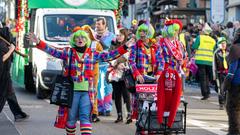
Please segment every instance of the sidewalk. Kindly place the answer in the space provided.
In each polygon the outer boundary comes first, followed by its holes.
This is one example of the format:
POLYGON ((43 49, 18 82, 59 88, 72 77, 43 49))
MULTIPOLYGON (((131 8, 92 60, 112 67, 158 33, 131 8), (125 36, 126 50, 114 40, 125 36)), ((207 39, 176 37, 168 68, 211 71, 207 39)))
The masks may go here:
POLYGON ((8 119, 5 115, 4 112, 1 112, 0 115, 0 134, 9 135, 19 135, 19 134, 15 127, 8 119))

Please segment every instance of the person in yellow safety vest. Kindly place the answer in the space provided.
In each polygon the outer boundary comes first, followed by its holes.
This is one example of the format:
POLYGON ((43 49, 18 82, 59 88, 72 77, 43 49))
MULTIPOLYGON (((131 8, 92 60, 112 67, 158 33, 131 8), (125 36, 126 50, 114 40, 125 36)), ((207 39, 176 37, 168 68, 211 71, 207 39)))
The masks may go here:
POLYGON ((203 29, 203 34, 199 35, 196 39, 192 47, 193 50, 195 50, 195 61, 198 67, 199 78, 201 90, 201 93, 203 97, 201 100, 206 100, 209 98, 210 94, 210 89, 209 85, 210 77, 212 69, 213 56, 214 52, 214 48, 216 44, 216 41, 211 37, 208 35, 210 34, 212 30, 206 22, 205 25, 203 29))
MULTIPOLYGON (((99 73, 99 65, 97 62, 94 66, 94 83, 93 83, 96 94, 94 99, 93 110, 92 118, 92 122, 98 122, 101 120, 98 117, 98 103, 97 94, 99 73)), ((94 41, 93 43, 92 41, 91 48, 96 49, 97 52, 102 52, 103 50, 103 49, 102 45, 98 42, 97 43, 97 39, 94 36, 93 31, 89 25, 86 25, 82 26, 83 30, 87 32, 89 35, 90 39, 94 41)))

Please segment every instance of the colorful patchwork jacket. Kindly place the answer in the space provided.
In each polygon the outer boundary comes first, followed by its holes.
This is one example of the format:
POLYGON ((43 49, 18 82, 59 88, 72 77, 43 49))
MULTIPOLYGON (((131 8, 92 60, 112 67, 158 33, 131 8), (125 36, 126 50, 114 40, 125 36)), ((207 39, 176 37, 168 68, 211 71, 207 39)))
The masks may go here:
POLYGON ((186 61, 187 57, 187 53, 184 48, 183 44, 179 41, 176 40, 177 43, 179 47, 179 50, 182 55, 180 59, 179 60, 174 57, 173 53, 168 46, 166 41, 165 41, 164 38, 160 39, 159 44, 160 44, 159 51, 158 51, 162 56, 161 55, 159 60, 158 58, 158 60, 160 67, 158 68, 162 70, 167 68, 170 67, 173 69, 177 70, 179 74, 180 73, 183 74, 183 63, 185 59, 186 61))
MULTIPOLYGON (((146 75, 147 73, 149 61, 149 57, 144 46, 144 43, 140 40, 138 40, 135 45, 132 46, 130 53, 129 61, 129 65, 132 71, 134 78, 135 78, 139 75, 146 75)), ((161 58, 160 54, 158 51, 158 45, 152 43, 152 45, 150 46, 152 67, 153 69, 153 74, 156 75, 160 75, 162 70, 161 71, 160 66, 158 62, 157 63, 157 59, 161 58)))
MULTIPOLYGON (((72 61, 70 73, 71 73, 71 76, 74 82, 80 82, 84 80, 90 81, 89 82, 89 89, 90 97, 93 104, 94 98, 93 100, 94 94, 93 83, 94 71, 93 73, 94 68, 94 64, 97 62, 104 61, 110 61, 117 58, 123 54, 127 52, 127 47, 124 45, 117 49, 109 52, 98 52, 94 49, 89 48, 88 47, 80 61, 78 56, 76 56, 74 52, 75 50, 73 49, 72 61), (76 66, 76 61, 80 63, 82 63, 81 61, 83 61, 83 63, 76 66), (84 69, 82 72, 81 69, 84 69), (81 74, 76 74, 79 73, 81 74)), ((68 64, 70 52, 70 48, 57 49, 49 45, 42 41, 40 41, 40 42, 37 46, 38 49, 42 50, 47 53, 54 57, 58 58, 63 60, 65 66, 64 67, 64 75, 67 76, 68 74, 68 64)))

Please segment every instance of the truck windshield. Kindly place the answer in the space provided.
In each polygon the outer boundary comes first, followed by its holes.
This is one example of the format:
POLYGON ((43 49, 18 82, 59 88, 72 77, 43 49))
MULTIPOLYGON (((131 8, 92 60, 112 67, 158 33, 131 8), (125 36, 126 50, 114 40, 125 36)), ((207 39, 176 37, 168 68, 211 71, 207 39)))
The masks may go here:
MULTIPOLYGON (((71 34, 74 27, 79 26, 87 25, 91 26, 94 31, 95 27, 95 22, 98 17, 100 17, 101 16, 93 15, 60 15, 54 14, 56 15, 45 15, 44 18, 44 30, 45 40, 55 42, 68 42, 71 34)), ((113 18, 109 16, 103 16, 105 17, 107 22, 107 26, 109 31, 114 33, 114 25, 113 18)))

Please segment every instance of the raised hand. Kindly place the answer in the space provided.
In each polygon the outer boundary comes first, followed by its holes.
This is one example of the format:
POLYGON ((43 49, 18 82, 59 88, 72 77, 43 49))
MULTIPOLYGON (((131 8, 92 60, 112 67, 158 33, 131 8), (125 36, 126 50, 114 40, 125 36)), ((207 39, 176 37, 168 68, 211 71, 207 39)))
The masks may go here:
POLYGON ((131 39, 127 41, 126 45, 129 49, 132 45, 133 47, 133 45, 135 42, 135 38, 131 38, 131 39))
POLYGON ((40 40, 34 33, 28 33, 27 35, 27 39, 32 42, 37 44, 41 41, 40 40))

